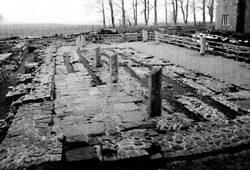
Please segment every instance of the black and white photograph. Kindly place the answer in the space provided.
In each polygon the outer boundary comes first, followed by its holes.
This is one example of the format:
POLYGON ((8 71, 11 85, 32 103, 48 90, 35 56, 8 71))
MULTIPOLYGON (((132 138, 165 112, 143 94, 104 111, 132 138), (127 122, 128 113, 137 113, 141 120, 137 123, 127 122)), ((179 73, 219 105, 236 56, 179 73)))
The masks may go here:
POLYGON ((0 170, 250 170, 250 0, 0 0, 0 170))

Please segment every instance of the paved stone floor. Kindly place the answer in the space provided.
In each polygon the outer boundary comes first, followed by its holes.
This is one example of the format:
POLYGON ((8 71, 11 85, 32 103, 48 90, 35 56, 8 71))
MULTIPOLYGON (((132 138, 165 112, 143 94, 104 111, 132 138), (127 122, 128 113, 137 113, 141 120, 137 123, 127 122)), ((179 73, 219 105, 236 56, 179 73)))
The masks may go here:
POLYGON ((211 75, 215 78, 232 83, 238 85, 248 87, 250 90, 250 65, 243 62, 239 62, 229 59, 218 56, 211 55, 206 53, 206 56, 199 56, 199 52, 180 47, 163 43, 157 44, 154 42, 148 42, 141 44, 141 42, 134 42, 132 43, 127 43, 115 45, 113 46, 126 47, 132 47, 137 50, 142 51, 146 54, 156 56, 160 58, 165 59, 171 62, 171 63, 179 65, 202 73, 211 75))
POLYGON ((125 48, 110 46, 103 46, 102 53, 102 67, 94 68, 94 49, 99 45, 90 45, 79 50, 73 45, 51 45, 44 49, 44 61, 37 71, 32 82, 31 91, 29 86, 28 94, 21 97, 12 104, 18 108, 15 114, 5 139, 0 146, 0 169, 51 169, 76 164, 80 162, 106 162, 135 161, 141 158, 145 161, 174 161, 183 158, 196 159, 200 156, 204 157, 235 150, 241 151, 245 148, 249 148, 250 142, 250 111, 247 103, 250 98, 250 91, 244 87, 236 86, 208 75, 172 63, 166 59, 160 58, 137 51, 132 48, 125 48), (150 119, 147 112, 147 79, 151 66, 163 66, 163 97, 162 116, 150 119), (119 53, 119 82, 114 84, 110 82, 109 57, 119 53))

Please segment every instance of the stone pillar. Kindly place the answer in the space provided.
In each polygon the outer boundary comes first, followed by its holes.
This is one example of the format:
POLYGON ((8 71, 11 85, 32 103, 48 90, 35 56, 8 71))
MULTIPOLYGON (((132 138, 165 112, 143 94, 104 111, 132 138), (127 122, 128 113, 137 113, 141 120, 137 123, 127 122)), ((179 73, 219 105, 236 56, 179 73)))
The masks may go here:
POLYGON ((160 42, 159 37, 159 32, 157 31, 155 31, 155 42, 158 43, 160 42))
POLYGON ((162 67, 157 67, 153 69, 149 75, 149 79, 148 96, 148 100, 147 111, 149 115, 149 117, 153 117, 160 116, 162 113, 162 76, 162 67))
POLYGON ((117 83, 118 81, 118 54, 116 54, 110 57, 110 69, 111 79, 111 83, 117 83))
POLYGON ((101 67, 102 66, 101 62, 101 58, 100 47, 97 47, 95 50, 95 67, 98 68, 96 67, 101 67))
POLYGON ((205 36, 201 36, 200 39, 200 53, 201 55, 205 55, 206 51, 206 37, 205 36))
POLYGON ((79 49, 81 46, 81 36, 77 36, 79 37, 76 37, 76 45, 79 49))
POLYGON ((81 47, 85 47, 86 46, 86 42, 84 34, 83 36, 82 34, 80 40, 81 38, 81 47))
POLYGON ((148 40, 148 32, 145 30, 143 30, 143 42, 147 42, 148 40))

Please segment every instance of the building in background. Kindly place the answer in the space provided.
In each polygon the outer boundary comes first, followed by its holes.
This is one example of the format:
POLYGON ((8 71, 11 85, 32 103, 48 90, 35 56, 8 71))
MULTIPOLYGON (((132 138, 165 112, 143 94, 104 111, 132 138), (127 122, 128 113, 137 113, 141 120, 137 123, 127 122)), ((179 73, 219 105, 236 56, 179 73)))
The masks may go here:
POLYGON ((250 0, 217 0, 216 20, 216 29, 223 30, 233 31, 243 33, 250 33, 250 0))

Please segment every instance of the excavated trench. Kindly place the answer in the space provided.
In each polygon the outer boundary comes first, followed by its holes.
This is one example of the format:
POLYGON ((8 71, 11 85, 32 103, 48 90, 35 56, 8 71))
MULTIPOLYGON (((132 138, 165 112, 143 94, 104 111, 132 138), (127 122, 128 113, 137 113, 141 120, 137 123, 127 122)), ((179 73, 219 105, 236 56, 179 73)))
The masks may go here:
MULTIPOLYGON (((6 95, 9 91, 11 86, 16 86, 17 84, 17 75, 20 74, 24 74, 25 72, 25 63, 29 63, 34 61, 34 50, 36 49, 30 48, 28 46, 28 53, 21 54, 25 56, 24 57, 17 69, 10 73, 9 74, 0 85, 0 120, 3 120, 7 118, 10 111, 15 112, 15 111, 17 108, 13 106, 11 106, 11 101, 7 100, 6 95)), ((0 144, 5 137, 5 136, 8 129, 8 126, 5 126, 5 128, 1 128, 0 131, 0 144)), ((16 53, 17 56, 20 53, 16 53)), ((14 58, 16 57, 14 56, 13 56, 14 58)))
POLYGON ((89 74, 92 76, 93 80, 93 86, 97 86, 104 85, 105 83, 101 81, 101 79, 97 76, 96 75, 93 70, 92 70, 90 65, 88 61, 82 54, 80 50, 77 51, 77 52, 80 57, 81 61, 86 69, 87 69, 89 74))
MULTIPOLYGON (((9 74, 7 78, 1 83, 0 90, 0 119, 2 119, 6 118, 8 112, 10 107, 10 103, 6 101, 6 94, 8 93, 10 85, 11 86, 16 86, 17 84, 17 75, 20 74, 24 74, 25 72, 25 63, 30 63, 34 61, 34 49, 32 48, 28 48, 28 52, 26 55, 24 52, 25 57, 24 58, 20 64, 17 69, 10 73, 9 74)), ((16 53, 17 56, 20 53, 16 53)))

